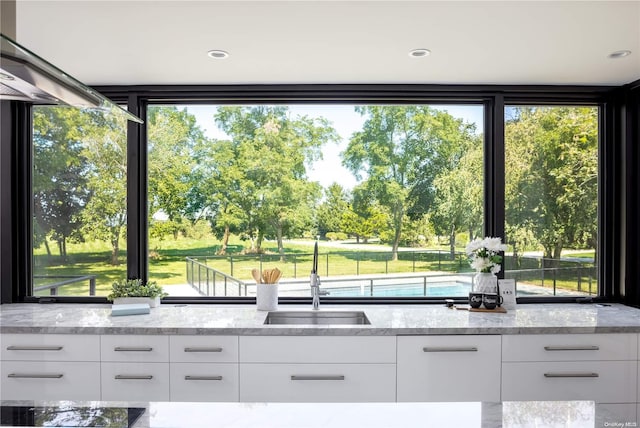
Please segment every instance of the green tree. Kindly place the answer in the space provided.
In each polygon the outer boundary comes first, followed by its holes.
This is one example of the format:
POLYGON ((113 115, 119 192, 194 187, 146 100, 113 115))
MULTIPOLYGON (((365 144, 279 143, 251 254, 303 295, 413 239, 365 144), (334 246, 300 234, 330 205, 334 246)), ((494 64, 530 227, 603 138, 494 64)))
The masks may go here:
POLYGON ((343 211, 341 218, 341 229, 346 233, 350 235, 356 236, 358 243, 361 238, 366 245, 371 237, 378 235, 383 231, 388 229, 389 217, 380 207, 372 206, 363 211, 357 212, 351 209, 343 211))
POLYGON ((326 120, 303 117, 291 117, 287 107, 254 106, 250 107, 220 107, 215 116, 216 123, 230 138, 224 165, 218 165, 212 175, 212 185, 216 186, 231 178, 231 189, 218 194, 215 204, 218 219, 215 224, 242 224, 245 234, 250 237, 256 251, 260 251, 262 240, 268 234, 276 238, 280 254, 284 254, 283 239, 286 235, 294 235, 313 225, 313 211, 320 194, 318 183, 309 183, 306 176, 306 166, 321 156, 320 148, 324 143, 337 140, 337 134, 326 120), (221 206, 229 216, 224 219, 219 216, 221 206))
POLYGON ((469 240, 473 240, 475 235, 479 233, 482 227, 483 217, 483 156, 482 143, 479 137, 471 140, 465 152, 456 164, 442 171, 434 180, 435 193, 434 200, 434 208, 431 213, 431 217, 436 233, 441 236, 448 236, 449 238, 451 260, 455 260, 456 234, 466 229, 469 234, 469 240))
POLYGON ((87 127, 83 131, 83 148, 82 155, 86 158, 89 165, 86 173, 87 187, 91 196, 82 213, 83 223, 83 232, 90 238, 109 242, 111 246, 111 265, 119 264, 120 239, 125 236, 127 216, 126 208, 127 166, 127 153, 126 122, 124 118, 113 115, 105 115, 100 112, 93 111, 85 113, 89 118, 87 127))
POLYGON ((324 199, 317 209, 317 213, 318 231, 320 235, 324 237, 329 232, 343 232, 341 222, 342 216, 349 208, 349 196, 346 190, 338 183, 333 183, 326 189, 324 189, 324 199))
POLYGON ((80 110, 61 107, 46 107, 33 109, 33 173, 32 177, 34 220, 34 246, 44 243, 48 255, 52 256, 48 243, 48 237, 57 241, 59 253, 63 261, 67 259, 66 243, 69 238, 82 239, 80 231, 82 224, 81 212, 90 196, 86 184, 85 172, 87 168, 87 162, 83 155, 82 135, 86 127, 86 117, 80 110))
POLYGON ((386 207, 381 206, 369 191, 366 185, 360 185, 353 189, 352 200, 347 210, 343 212, 341 219, 341 227, 344 232, 356 236, 358 243, 362 238, 365 244, 371 237, 382 234, 389 229, 389 225, 391 220, 386 207))
POLYGON ((356 111, 367 117, 362 131, 354 133, 343 155, 343 163, 358 177, 363 170, 367 176, 364 185, 367 189, 390 214, 393 233, 392 247, 393 259, 397 261, 397 252, 401 237, 405 214, 416 219, 432 210, 435 194, 434 180, 442 171, 453 167, 464 153, 476 126, 463 123, 462 119, 456 119, 446 112, 433 109, 427 106, 365 106, 356 107, 356 111))
POLYGON ((160 234, 170 232, 176 239, 183 226, 183 221, 191 213, 189 197, 193 195, 191 189, 195 186, 193 171, 195 167, 195 148, 205 140, 202 130, 197 126, 195 116, 188 113, 186 109, 180 109, 170 106, 151 106, 148 111, 147 125, 148 129, 148 167, 149 221, 152 233, 160 234), (163 213, 167 218, 160 223, 152 216, 157 213, 163 213))

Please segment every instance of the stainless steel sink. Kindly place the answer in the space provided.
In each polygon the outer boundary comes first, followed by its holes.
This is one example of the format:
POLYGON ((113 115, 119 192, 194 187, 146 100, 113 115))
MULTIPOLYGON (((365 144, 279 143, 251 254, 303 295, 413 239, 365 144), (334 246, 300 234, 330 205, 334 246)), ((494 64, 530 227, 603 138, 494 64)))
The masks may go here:
POLYGON ((369 325, 371 324, 365 313, 361 311, 275 311, 268 313, 264 324, 281 325, 369 325))

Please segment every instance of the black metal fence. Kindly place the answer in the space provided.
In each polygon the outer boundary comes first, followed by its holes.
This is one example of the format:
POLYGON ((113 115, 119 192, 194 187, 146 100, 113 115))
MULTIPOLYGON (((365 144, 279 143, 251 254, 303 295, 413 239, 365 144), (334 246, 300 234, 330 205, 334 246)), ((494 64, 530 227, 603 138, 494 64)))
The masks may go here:
POLYGON ((57 281, 43 285, 38 286, 33 289, 34 294, 40 291, 49 290, 49 294, 52 296, 58 295, 58 289, 63 286, 79 282, 88 281, 89 283, 89 295, 94 297, 96 290, 96 275, 34 275, 33 278, 45 280, 62 279, 62 281, 57 281))
MULTIPOLYGON (((252 268, 264 269, 277 264, 290 284, 305 282, 309 273, 313 257, 313 253, 288 253, 283 256, 275 254, 237 255, 196 257, 187 257, 187 275, 188 283, 202 294, 210 296, 247 296, 247 286, 253 286, 252 279, 239 279, 235 276, 250 277, 249 273, 252 268)), ((468 275, 472 272, 466 254, 462 252, 455 252, 452 258, 450 251, 440 250, 398 251, 398 260, 392 263, 392 252, 358 251, 320 254, 319 271, 325 282, 332 276, 349 288, 348 282, 352 281, 354 286, 357 279, 339 278, 348 275, 387 275, 385 279, 393 278, 393 274, 401 274, 440 271, 468 275), (341 273, 336 266, 332 266, 332 257, 340 257, 341 273), (350 266, 349 272, 344 272, 345 263, 350 266)), ((597 294, 598 289, 595 265, 587 259, 581 261, 572 259, 552 260, 539 257, 523 257, 515 258, 507 255, 504 260, 504 278, 516 279, 516 284, 534 286, 526 294, 564 295, 569 294, 597 294)), ((368 282, 372 293, 375 286, 373 281, 368 282)))
POLYGON ((187 282, 202 295, 207 296, 247 296, 247 291, 246 283, 242 281, 215 269, 201 262, 197 258, 186 257, 186 270, 187 282))

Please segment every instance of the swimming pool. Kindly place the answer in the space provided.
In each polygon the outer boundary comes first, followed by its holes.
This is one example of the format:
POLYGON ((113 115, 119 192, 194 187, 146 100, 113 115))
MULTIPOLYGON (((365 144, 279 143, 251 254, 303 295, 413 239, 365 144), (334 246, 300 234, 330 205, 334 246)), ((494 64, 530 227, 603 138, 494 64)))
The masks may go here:
MULTIPOLYGON (((416 297, 425 296, 425 289, 423 284, 396 284, 394 285, 377 285, 373 287, 373 297, 416 297)), ((426 288, 426 296, 429 297, 467 297, 472 284, 456 281, 447 282, 428 284, 426 288)), ((356 287, 326 288, 330 293, 330 297, 354 297, 371 296, 371 290, 368 285, 364 287, 356 287)))

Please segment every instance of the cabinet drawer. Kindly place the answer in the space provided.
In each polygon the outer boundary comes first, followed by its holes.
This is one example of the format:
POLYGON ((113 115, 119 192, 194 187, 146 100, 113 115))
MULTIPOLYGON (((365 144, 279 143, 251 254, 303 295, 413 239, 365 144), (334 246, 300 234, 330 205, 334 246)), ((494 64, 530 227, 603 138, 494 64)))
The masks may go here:
POLYGON ((240 362, 257 363, 396 363, 396 338, 392 336, 345 337, 341 336, 284 337, 280 336, 273 337, 245 336, 239 336, 240 352, 240 362))
POLYGON ((0 398, 4 400, 100 400, 100 362, 27 362, 3 361, 1 369, 0 398))
POLYGON ((395 402, 396 368, 395 364, 240 364, 240 401, 255 402, 264 401, 273 402, 395 402))
POLYGON ((464 336, 407 336, 398 338, 397 385, 397 401, 500 401, 501 351, 500 336, 464 336))
POLYGON ((101 363, 102 401, 124 401, 128 400, 151 401, 169 401, 170 397, 169 388, 169 363, 101 363))
POLYGON ((577 362, 564 362, 502 363, 502 401, 555 400, 591 400, 601 403, 623 403, 636 402, 636 383, 637 361, 581 361, 577 362))
POLYGON ((100 343, 98 335, 76 335, 54 334, 3 334, 0 359, 4 361, 100 361, 100 343))
POLYGON ((101 343, 101 360, 115 362, 169 362, 169 336, 147 335, 104 335, 100 337, 101 343))
POLYGON ((239 401, 238 364, 226 363, 171 363, 170 368, 170 401, 185 401, 189 402, 210 401, 214 402, 227 401, 239 401))
POLYGON ((170 362, 219 362, 238 363, 238 336, 170 336, 170 362))
POLYGON ((564 334, 552 335, 506 335, 502 337, 503 361, 572 361, 637 360, 637 335, 633 334, 564 334))

